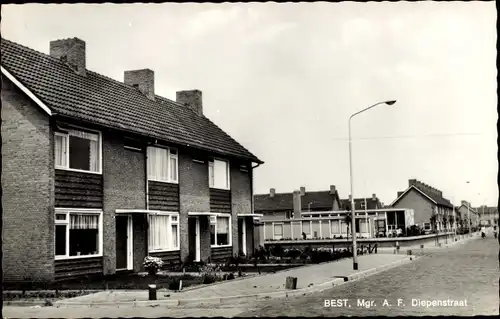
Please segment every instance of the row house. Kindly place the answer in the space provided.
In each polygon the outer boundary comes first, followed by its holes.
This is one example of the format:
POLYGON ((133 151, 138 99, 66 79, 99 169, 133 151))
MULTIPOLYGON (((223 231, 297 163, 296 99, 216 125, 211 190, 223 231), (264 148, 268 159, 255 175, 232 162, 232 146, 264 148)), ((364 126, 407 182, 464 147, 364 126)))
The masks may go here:
POLYGON ((178 91, 174 101, 155 94, 154 72, 148 69, 125 71, 123 83, 86 69, 86 43, 78 38, 51 41, 49 55, 1 38, 2 104, 2 216, 3 280, 8 281, 49 281, 87 274, 111 274, 121 270, 141 271, 144 257, 148 255, 160 257, 168 264, 174 265, 187 261, 218 261, 236 254, 253 252, 253 168, 264 163, 209 120, 203 113, 202 92, 198 90, 178 91))
POLYGON ((427 231, 431 231, 434 225, 435 230, 440 231, 453 229, 455 226, 455 216, 454 207, 450 201, 443 197, 442 191, 435 188, 415 179, 410 179, 408 183, 408 188, 397 193, 397 198, 391 203, 391 207, 396 208, 411 208, 414 212, 414 223, 422 227, 427 231))
POLYGON ((468 227, 478 227, 480 224, 480 215, 479 211, 471 206, 470 202, 462 200, 460 206, 455 207, 456 217, 457 215, 457 221, 459 224, 459 226, 468 229, 468 227))
POLYGON ((478 213, 480 217, 480 221, 481 225, 488 226, 498 225, 499 212, 497 207, 493 207, 485 205, 475 208, 475 209, 478 213))

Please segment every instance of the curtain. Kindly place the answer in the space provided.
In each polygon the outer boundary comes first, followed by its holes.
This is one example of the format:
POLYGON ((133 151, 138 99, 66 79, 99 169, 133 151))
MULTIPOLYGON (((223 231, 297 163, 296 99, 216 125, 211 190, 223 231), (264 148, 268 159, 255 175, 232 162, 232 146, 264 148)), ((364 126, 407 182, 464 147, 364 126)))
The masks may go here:
POLYGON ((179 247, 178 244, 178 225, 174 224, 176 225, 172 225, 172 239, 173 247, 174 249, 179 247))
POLYGON ((149 238, 149 250, 161 250, 168 249, 168 236, 167 234, 169 222, 169 215, 150 215, 149 218, 149 232, 148 236, 149 238))
POLYGON ((175 156, 171 156, 170 159, 170 179, 173 181, 177 181, 177 157, 175 156))
POLYGON ((98 229, 98 225, 99 217, 98 215, 92 215, 70 214, 70 229, 98 229))
POLYGON ((148 147, 148 176, 153 179, 163 181, 168 181, 168 150, 166 149, 154 147, 148 147))
POLYGON ((311 226, 309 221, 304 221, 302 222, 303 228, 303 232, 306 234, 310 234, 311 230, 311 226))
POLYGON ((214 186, 217 188, 227 189, 229 185, 228 184, 228 163, 224 161, 216 160, 214 160, 214 186))
POLYGON ((218 217, 217 220, 217 234, 228 234, 229 232, 229 218, 227 217, 218 217))
POLYGON ((78 130, 71 130, 71 128, 68 132, 70 136, 73 136, 89 140, 93 141, 98 142, 99 140, 98 134, 86 132, 78 130))
POLYGON ((57 166, 61 166, 65 167, 67 165, 66 161, 67 143, 67 136, 55 135, 55 165, 57 166))
POLYGON ((210 187, 214 187, 214 163, 210 161, 209 164, 209 185, 210 187))
POLYGON ((90 170, 94 172, 98 172, 99 170, 99 142, 97 141, 91 140, 90 143, 90 170))
POLYGON ((275 236, 282 236, 283 234, 283 225, 274 225, 274 232, 275 236))

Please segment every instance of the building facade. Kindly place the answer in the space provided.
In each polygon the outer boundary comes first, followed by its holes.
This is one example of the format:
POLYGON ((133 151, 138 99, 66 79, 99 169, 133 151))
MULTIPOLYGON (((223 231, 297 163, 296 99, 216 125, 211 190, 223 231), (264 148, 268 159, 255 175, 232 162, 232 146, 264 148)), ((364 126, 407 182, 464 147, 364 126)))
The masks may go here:
POLYGON ((148 69, 125 71, 123 84, 86 69, 85 41, 74 38, 50 42, 50 56, 3 39, 1 43, 2 69, 2 131, 3 277, 5 281, 49 281, 90 274, 112 274, 120 270, 141 271, 144 257, 148 255, 161 257, 168 266, 190 261, 222 260, 236 254, 253 253, 253 168, 263 163, 204 116, 201 90, 177 91, 176 102, 154 94, 154 72, 148 69))
POLYGON ((414 212, 414 223, 427 231, 442 231, 455 229, 455 224, 456 218, 453 206, 449 200, 444 197, 441 191, 415 179, 410 179, 408 188, 404 191, 398 192, 396 200, 390 206, 394 208, 411 208, 414 212))

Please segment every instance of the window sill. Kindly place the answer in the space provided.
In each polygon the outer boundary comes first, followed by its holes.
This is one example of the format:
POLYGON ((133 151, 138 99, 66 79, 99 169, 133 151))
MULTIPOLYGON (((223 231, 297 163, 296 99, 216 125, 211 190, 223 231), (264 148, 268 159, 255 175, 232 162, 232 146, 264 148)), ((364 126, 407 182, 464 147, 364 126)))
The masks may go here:
POLYGON ((172 181, 160 180, 148 178, 148 181, 150 181, 162 183, 178 184, 180 183, 177 181, 172 181))
POLYGON ((76 172, 92 174, 97 175, 102 175, 102 172, 96 172, 83 170, 67 168, 58 166, 55 166, 55 169, 60 170, 76 172))
POLYGON ((226 245, 211 245, 211 248, 223 248, 232 247, 232 245, 230 244, 226 245))
POLYGON ((180 250, 180 248, 176 248, 176 249, 159 250, 149 250, 148 253, 158 253, 171 252, 175 252, 180 250))
POLYGON ((55 256, 55 260, 64 260, 81 259, 87 259, 94 258, 103 257, 102 254, 94 254, 96 255, 92 255, 68 256, 55 256))
POLYGON ((232 189, 228 188, 222 188, 212 187, 211 185, 210 189, 220 190, 224 190, 229 191, 232 189))

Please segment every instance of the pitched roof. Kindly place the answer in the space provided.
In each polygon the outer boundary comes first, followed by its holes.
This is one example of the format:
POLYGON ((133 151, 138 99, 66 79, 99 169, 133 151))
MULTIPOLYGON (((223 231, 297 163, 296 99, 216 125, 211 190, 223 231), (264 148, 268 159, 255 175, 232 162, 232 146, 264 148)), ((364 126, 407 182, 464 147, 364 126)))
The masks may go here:
POLYGON ((78 75, 64 63, 58 59, 2 38, 1 43, 1 65, 13 76, 56 114, 111 128, 134 133, 181 145, 197 148, 223 155, 241 158, 259 163, 264 163, 223 131, 206 117, 197 115, 192 109, 160 96, 156 96, 154 101, 149 99, 136 88, 88 70, 86 76, 78 75))
POLYGON ((429 192, 424 188, 417 185, 411 185, 403 192, 402 193, 391 205, 392 206, 408 193, 412 188, 425 195, 424 198, 429 199, 433 201, 438 205, 447 207, 452 208, 454 207, 450 201, 439 195, 435 193, 429 192))
MULTIPOLYGON (((267 194, 259 194, 254 196, 255 211, 270 211, 289 210, 293 210, 293 193, 277 193, 272 197, 267 194)), ((309 210, 309 202, 311 210, 333 210, 333 201, 335 197, 339 202, 338 192, 335 192, 334 196, 330 194, 330 191, 315 191, 311 192, 306 192, 301 198, 302 211, 306 211, 309 210)))
MULTIPOLYGON (((383 208, 378 199, 378 198, 374 200, 371 196, 370 198, 366 198, 367 209, 376 209, 383 208)), ((355 205, 355 210, 362 210, 366 208, 362 206, 365 201, 365 198, 356 198, 354 199, 355 205)), ((350 210, 350 205, 351 207, 350 200, 348 199, 342 199, 341 201, 343 209, 350 210)))

